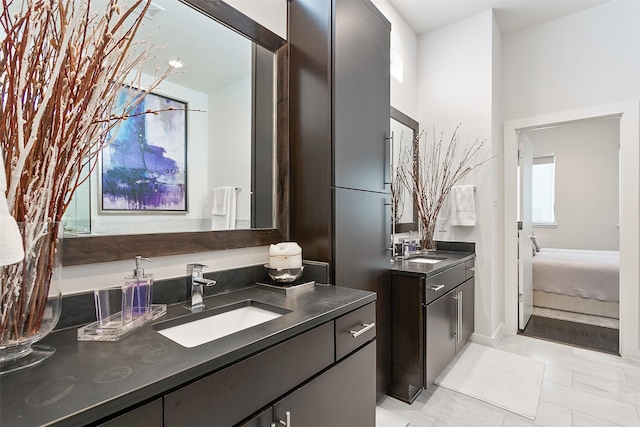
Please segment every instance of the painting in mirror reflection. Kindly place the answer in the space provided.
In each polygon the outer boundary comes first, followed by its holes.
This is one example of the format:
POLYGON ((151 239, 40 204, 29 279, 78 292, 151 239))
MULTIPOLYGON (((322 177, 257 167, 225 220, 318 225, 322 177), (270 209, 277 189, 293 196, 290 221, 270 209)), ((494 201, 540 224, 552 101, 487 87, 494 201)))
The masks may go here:
MULTIPOLYGON (((155 211, 141 210, 109 210, 102 207, 99 167, 94 168, 91 177, 77 191, 63 220, 67 234, 118 235, 234 229, 248 229, 254 227, 273 227, 272 205, 266 204, 269 218, 256 222, 256 193, 271 204, 274 199, 275 180, 272 165, 267 176, 255 176, 256 164, 273 164, 274 158, 254 158, 260 144, 269 146, 260 152, 274 153, 273 132, 268 132, 268 138, 257 139, 255 130, 256 116, 263 113, 255 106, 257 71, 267 69, 271 74, 275 68, 275 58, 272 53, 178 1, 163 3, 165 10, 145 25, 138 37, 144 39, 153 33, 154 44, 167 46, 156 53, 156 63, 150 63, 141 76, 140 84, 142 88, 151 83, 157 67, 166 69, 166 57, 180 57, 185 66, 168 77, 153 91, 159 95, 188 103, 186 122, 186 190, 188 200, 183 209, 155 211), (226 221, 215 221, 214 194, 219 188, 234 188, 235 200, 232 219, 226 221), (267 183, 268 190, 257 191, 253 191, 256 182, 267 183)), ((269 77, 268 82, 271 98, 275 92, 275 78, 269 77)), ((275 121, 273 110, 264 112, 269 120, 275 121)))
MULTIPOLYGON (((128 113, 131 117, 122 123, 112 132, 110 145, 101 152, 101 191, 102 211, 187 211, 186 154, 186 103, 150 92, 145 98, 128 113), (144 114, 145 111, 154 111, 154 114, 144 114)), ((135 88, 123 87, 118 94, 114 114, 124 114, 123 107, 130 97, 139 96, 135 88)))

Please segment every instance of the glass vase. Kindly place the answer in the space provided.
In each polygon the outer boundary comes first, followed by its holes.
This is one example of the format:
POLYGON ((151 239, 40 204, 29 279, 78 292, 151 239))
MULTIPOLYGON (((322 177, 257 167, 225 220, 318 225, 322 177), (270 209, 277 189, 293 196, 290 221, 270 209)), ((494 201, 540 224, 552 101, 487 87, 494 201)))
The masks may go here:
POLYGON ((421 251, 435 251, 436 249, 435 233, 436 229, 436 222, 434 221, 422 225, 421 229, 422 233, 421 244, 421 251))
POLYGON ((61 310, 60 282, 62 246, 62 228, 59 222, 18 223, 25 251, 25 256, 22 262, 6 266, 0 267, 0 375, 35 365, 45 360, 55 352, 55 348, 35 343, 39 341, 52 331, 59 319, 61 310))

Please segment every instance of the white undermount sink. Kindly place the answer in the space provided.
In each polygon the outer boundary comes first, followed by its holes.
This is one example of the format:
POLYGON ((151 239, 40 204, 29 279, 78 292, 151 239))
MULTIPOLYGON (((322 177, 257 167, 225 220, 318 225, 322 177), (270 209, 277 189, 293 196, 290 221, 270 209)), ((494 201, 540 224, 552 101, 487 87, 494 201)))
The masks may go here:
POLYGON ((444 260, 446 258, 430 257, 417 257, 413 258, 410 258, 405 261, 415 263, 436 264, 444 260))
POLYGON ((277 318, 288 312, 288 310, 249 300, 216 309, 209 310, 179 319, 154 325, 154 329, 159 333, 184 347, 191 348, 226 336, 277 318))

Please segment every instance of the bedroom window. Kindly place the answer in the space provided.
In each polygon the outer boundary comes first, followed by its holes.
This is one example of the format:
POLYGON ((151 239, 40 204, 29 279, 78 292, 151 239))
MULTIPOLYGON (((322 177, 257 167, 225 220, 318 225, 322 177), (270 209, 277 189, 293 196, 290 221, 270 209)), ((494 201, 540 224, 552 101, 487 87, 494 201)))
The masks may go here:
POLYGON ((555 220, 554 210, 555 208, 555 155, 543 155, 535 156, 534 154, 532 173, 532 222, 536 225, 555 225, 555 220))

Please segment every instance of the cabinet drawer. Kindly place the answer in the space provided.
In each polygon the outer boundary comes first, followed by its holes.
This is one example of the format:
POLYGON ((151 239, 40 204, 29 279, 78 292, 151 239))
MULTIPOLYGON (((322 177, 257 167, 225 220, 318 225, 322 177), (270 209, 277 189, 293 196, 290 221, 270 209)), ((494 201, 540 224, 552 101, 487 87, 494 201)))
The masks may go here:
POLYGON ((239 362, 164 396, 164 427, 207 425, 232 426, 236 424, 333 363, 334 359, 334 335, 333 322, 329 322, 239 362))
POLYGON ((336 353, 336 360, 340 360, 345 356, 371 340, 376 336, 376 329, 375 322, 376 318, 375 303, 371 303, 363 307, 352 312, 342 316, 335 321, 336 353))
POLYGON ((162 399, 159 398, 151 402, 125 413, 118 417, 98 425, 98 427, 126 427, 144 425, 148 427, 159 427, 163 426, 163 406, 162 399))
POLYGON ((475 258, 465 262, 465 280, 475 276, 475 258))
POLYGON ((439 298, 460 284, 465 281, 465 264, 463 263, 426 279, 425 282, 425 303, 428 304, 439 298))

